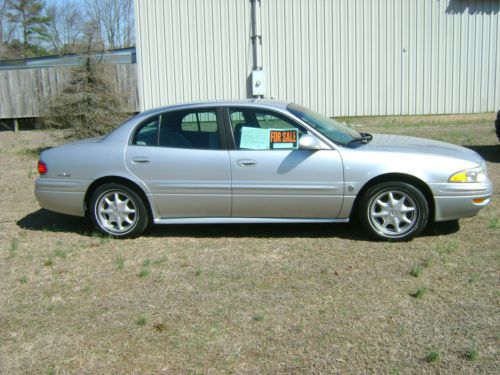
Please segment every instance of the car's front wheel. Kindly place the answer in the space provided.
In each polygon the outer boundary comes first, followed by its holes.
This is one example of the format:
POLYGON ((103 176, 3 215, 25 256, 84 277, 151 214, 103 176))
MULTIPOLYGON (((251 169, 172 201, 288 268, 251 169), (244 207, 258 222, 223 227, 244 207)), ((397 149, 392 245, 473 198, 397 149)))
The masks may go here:
POLYGON ((136 237, 143 233, 148 225, 149 219, 147 210, 141 197, 132 189, 124 185, 115 183, 108 183, 100 186, 95 190, 91 197, 90 205, 91 209, 91 218, 94 224, 102 233, 114 236, 120 238, 129 238, 136 237))
POLYGON ((426 198, 419 189, 410 184, 402 182, 385 182, 374 186, 368 189, 361 200, 359 216, 362 225, 369 234, 376 238, 386 240, 403 241, 411 239, 420 233, 427 225, 429 214, 429 207, 426 198))

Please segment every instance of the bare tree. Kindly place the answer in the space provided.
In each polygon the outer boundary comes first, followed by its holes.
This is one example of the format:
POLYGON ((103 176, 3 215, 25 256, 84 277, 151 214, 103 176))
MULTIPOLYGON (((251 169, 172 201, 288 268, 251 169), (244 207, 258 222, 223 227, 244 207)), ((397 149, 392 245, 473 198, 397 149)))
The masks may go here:
POLYGON ((127 47, 133 44, 134 33, 133 22, 133 7, 132 0, 87 0, 87 5, 89 16, 92 20, 96 21, 99 26, 99 35, 106 47, 112 49, 116 48, 127 47))
POLYGON ((84 20, 82 16, 83 11, 79 3, 72 1, 68 1, 64 4, 53 4, 47 7, 47 15, 50 19, 48 24, 47 39, 51 47, 52 48, 59 53, 74 52, 77 50, 77 46, 81 43, 84 31, 84 20))
POLYGON ((126 19, 123 36, 123 46, 126 47, 130 46, 135 45, 135 36, 134 32, 135 28, 134 22, 135 24, 134 13, 133 0, 129 0, 124 3, 125 7, 124 12, 126 19))

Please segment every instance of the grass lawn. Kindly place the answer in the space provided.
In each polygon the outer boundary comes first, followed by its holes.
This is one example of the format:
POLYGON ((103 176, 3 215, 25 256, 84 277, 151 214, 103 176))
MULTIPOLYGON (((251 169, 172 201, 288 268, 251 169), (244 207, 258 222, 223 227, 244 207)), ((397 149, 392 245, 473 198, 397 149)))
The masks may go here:
POLYGON ((16 133, 0 132, 0 195, 0 373, 62 374, 67 373, 111 374, 125 373, 206 374, 330 374, 457 374, 500 373, 500 203, 500 147, 493 129, 494 114, 477 116, 347 119, 359 131, 408 134, 448 141, 472 147, 485 156, 495 191, 492 204, 477 216, 454 224, 436 224, 421 236, 408 243, 372 242, 352 225, 237 225, 156 227, 143 237, 132 240, 114 240, 96 235, 83 220, 40 210, 33 194, 38 149, 57 143, 52 132, 32 131, 16 133))

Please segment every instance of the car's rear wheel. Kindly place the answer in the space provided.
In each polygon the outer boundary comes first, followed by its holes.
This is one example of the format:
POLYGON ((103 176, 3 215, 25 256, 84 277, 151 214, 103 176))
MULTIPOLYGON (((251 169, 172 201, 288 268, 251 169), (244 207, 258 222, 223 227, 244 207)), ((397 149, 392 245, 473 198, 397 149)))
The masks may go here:
POLYGON ((100 186, 95 190, 91 197, 90 205, 91 209, 91 218, 94 224, 102 233, 119 238, 129 238, 136 237, 143 233, 149 222, 148 212, 142 199, 134 190, 124 185, 115 183, 108 183, 100 186))
POLYGON ((402 182, 386 182, 374 186, 368 189, 361 200, 359 216, 361 223, 369 235, 378 239, 400 241, 410 240, 421 232, 427 225, 429 214, 429 207, 426 199, 422 192, 417 188, 410 184, 402 182))

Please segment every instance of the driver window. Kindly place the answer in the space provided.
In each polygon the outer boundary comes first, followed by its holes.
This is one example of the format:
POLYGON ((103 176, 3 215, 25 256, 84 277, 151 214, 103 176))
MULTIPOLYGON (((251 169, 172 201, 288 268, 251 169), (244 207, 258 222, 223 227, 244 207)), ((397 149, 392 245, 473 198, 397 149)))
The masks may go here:
POLYGON ((304 129, 281 115, 271 112, 252 109, 230 109, 229 114, 236 148, 243 150, 255 150, 298 149, 298 140, 301 135, 307 133, 304 129))

